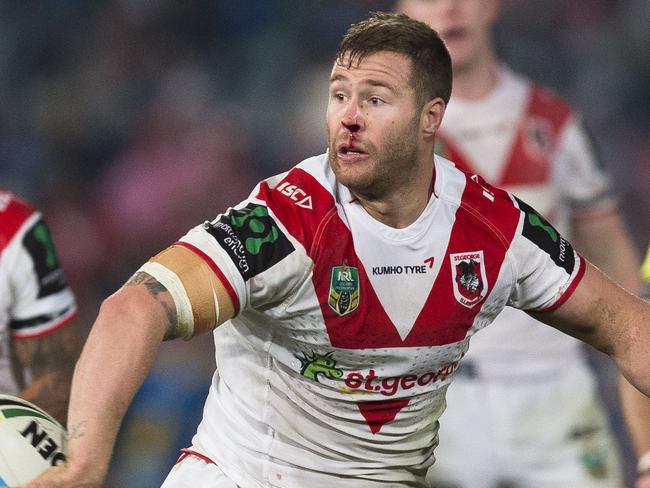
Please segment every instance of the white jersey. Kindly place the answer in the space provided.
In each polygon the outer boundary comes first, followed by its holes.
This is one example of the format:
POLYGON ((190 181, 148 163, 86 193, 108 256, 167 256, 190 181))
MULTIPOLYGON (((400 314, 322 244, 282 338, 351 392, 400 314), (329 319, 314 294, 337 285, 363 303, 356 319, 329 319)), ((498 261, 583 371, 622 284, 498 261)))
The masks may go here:
POLYGON ((26 386, 27 378, 22 378, 23 372, 15 370, 12 359, 11 341, 37 338, 53 332, 64 326, 74 318, 77 310, 73 294, 66 284, 54 248, 49 232, 39 213, 26 203, 11 193, 0 190, 0 392, 15 395, 26 386))
POLYGON ((508 193, 488 185, 480 177, 464 173, 442 158, 436 157, 433 193, 420 218, 404 229, 389 228, 370 217, 346 188, 336 182, 325 154, 305 160, 290 171, 261 182, 246 201, 212 221, 192 229, 179 243, 203 258, 226 284, 236 309, 236 317, 215 330, 217 368, 192 449, 213 460, 240 487, 349 487, 424 486, 424 475, 434 459, 439 416, 444 409, 445 392, 474 332, 488 325, 506 304, 538 311, 555 308, 568 298, 584 273, 584 262, 561 236, 531 208, 508 193))
MULTIPOLYGON (((497 88, 482 100, 465 100, 452 97, 438 136, 437 153, 449 158, 465 170, 481 174, 492 184, 508 190, 532 206, 543 215, 562 233, 570 236, 570 224, 573 219, 593 218, 616 208, 609 181, 599 168, 588 138, 577 116, 564 101, 501 66, 497 88)), ((485 379, 545 378, 560 374, 578 361, 584 361, 578 341, 538 322, 518 309, 506 308, 486 334, 478 334, 467 357, 472 359, 473 372, 485 379)))

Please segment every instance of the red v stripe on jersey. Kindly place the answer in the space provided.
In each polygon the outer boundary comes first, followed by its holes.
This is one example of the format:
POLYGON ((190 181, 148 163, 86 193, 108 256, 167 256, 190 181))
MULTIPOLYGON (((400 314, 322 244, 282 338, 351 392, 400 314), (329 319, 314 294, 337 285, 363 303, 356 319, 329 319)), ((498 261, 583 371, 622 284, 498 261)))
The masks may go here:
POLYGON ((266 187, 259 195, 269 203, 277 201, 271 208, 295 238, 301 242, 314 262, 313 282, 332 346, 348 349, 431 346, 450 344, 463 339, 480 309, 480 303, 470 309, 462 305, 454 298, 452 268, 448 256, 453 253, 461 253, 482 250, 485 258, 487 287, 495 283, 509 242, 518 223, 519 213, 505 193, 493 203, 484 200, 484 188, 469 179, 463 198, 463 204, 457 213, 447 250, 441 257, 444 262, 420 313, 408 335, 402 340, 376 294, 355 249, 350 231, 340 218, 332 205, 333 197, 313 177, 301 170, 292 170, 285 179, 298 185, 313 197, 314 207, 311 211, 275 199, 284 197, 266 187), (332 268, 344 265, 357 268, 359 276, 359 308, 341 317, 328 304, 332 268), (494 214, 489 222, 501 222, 501 227, 507 228, 507 237, 499 239, 500 232, 493 223, 486 240, 486 219, 476 216, 481 212, 486 215, 494 214), (480 212, 470 210, 475 208, 481 208, 480 212))
MULTIPOLYGON (((548 180, 550 172, 551 160, 558 142, 559 134, 572 112, 570 107, 560 98, 535 85, 530 91, 528 104, 516 130, 512 145, 504 163, 504 167, 500 177, 491 183, 500 186, 509 186, 542 183, 548 180)), ((446 134, 444 128, 436 135, 441 149, 441 155, 455 163, 458 168, 465 171, 476 172, 476 166, 463 150, 446 134)))
POLYGON ((384 424, 391 422, 394 419, 401 409, 408 405, 410 399, 404 399, 400 400, 389 400, 383 401, 361 402, 356 403, 361 413, 366 420, 371 431, 375 434, 380 431, 384 424))
POLYGON ((571 113, 570 107, 563 100, 536 86, 531 89, 529 103, 525 115, 522 119, 505 168, 501 181, 496 183, 503 186, 536 183, 541 183, 548 180, 551 165, 551 161, 558 143, 558 135, 571 113))
MULTIPOLYGON (((482 300, 470 308, 461 305, 454 296, 455 271, 449 258, 450 254, 483 251, 486 285, 491 288, 497 280, 505 255, 519 222, 520 212, 512 203, 508 194, 483 183, 481 179, 474 181, 468 177, 461 205, 456 214, 447 248, 440 256, 444 261, 421 311, 408 335, 403 340, 385 311, 371 284, 364 268, 355 250, 351 232, 339 216, 333 204, 333 197, 313 177, 302 171, 291 171, 286 179, 298 185, 313 197, 314 210, 307 210, 278 199, 278 194, 267 186, 260 191, 260 197, 266 201, 291 234, 302 243, 314 263, 312 279, 332 347, 347 349, 370 349, 445 345, 463 340, 481 307, 482 300), (340 316, 328 305, 332 268, 343 265, 357 268, 360 298, 358 308, 350 313, 340 316)), ((392 421, 401 409, 408 405, 408 399, 386 401, 359 402, 358 407, 373 433, 377 433, 385 423, 392 421)))

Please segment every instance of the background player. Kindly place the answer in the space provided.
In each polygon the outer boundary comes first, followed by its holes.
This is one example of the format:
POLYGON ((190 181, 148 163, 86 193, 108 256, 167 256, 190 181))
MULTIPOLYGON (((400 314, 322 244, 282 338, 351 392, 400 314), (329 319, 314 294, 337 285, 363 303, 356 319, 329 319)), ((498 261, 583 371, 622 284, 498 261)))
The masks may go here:
MULTIPOLYGON (((543 213, 560 231, 570 235, 576 248, 630 291, 639 293, 636 252, 626 233, 608 178, 604 175, 579 117, 561 98, 511 70, 496 58, 492 27, 498 16, 499 0, 399 0, 395 8, 434 27, 439 32, 451 53, 454 76, 452 97, 438 136, 437 152, 454 161, 460 167, 480 174, 493 184, 509 189, 543 213)), ((494 325, 476 337, 448 397, 448 410, 443 418, 437 462, 432 472, 437 487, 443 483, 470 488, 492 487, 504 482, 524 487, 551 486, 591 487, 623 485, 614 441, 598 398, 595 379, 579 342, 539 323, 521 311, 508 308, 497 318, 494 325), (567 405, 558 411, 557 404, 567 405)), ((625 402, 647 401, 630 392, 622 397, 625 402)))
POLYGON ((72 374, 81 346, 80 332, 75 320, 77 309, 73 294, 66 284, 62 271, 59 266, 52 237, 39 212, 15 195, 7 191, 0 192, 0 392, 19 396, 41 407, 65 425, 72 374))
POLYGON ((28 486, 99 486, 107 468, 111 450, 122 415, 145 376, 163 338, 187 337, 229 321, 215 332, 218 365, 202 422, 188 457, 177 465, 165 486, 255 486, 261 483, 288 486, 421 486, 436 442, 437 418, 444 407, 444 394, 472 333, 488 324, 507 302, 530 310, 555 326, 608 352, 643 392, 650 392, 646 358, 650 334, 643 325, 650 319, 650 307, 614 285, 584 260, 529 206, 474 176, 463 173, 441 158, 434 159, 434 140, 451 88, 451 60, 437 36, 423 24, 398 15, 379 14, 349 30, 332 69, 328 114, 329 152, 306 160, 290 171, 263 181, 243 204, 191 231, 176 245, 156 256, 103 305, 74 376, 70 423, 84 428, 69 444, 69 464, 53 470, 28 486), (404 286, 400 275, 403 271, 411 275, 404 286))

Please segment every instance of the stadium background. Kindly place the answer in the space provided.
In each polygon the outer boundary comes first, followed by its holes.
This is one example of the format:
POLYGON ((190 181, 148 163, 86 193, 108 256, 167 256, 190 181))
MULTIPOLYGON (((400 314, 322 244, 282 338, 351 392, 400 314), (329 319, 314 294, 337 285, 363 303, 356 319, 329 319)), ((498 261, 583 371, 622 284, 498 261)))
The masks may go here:
MULTIPOLYGON (((327 75, 339 41, 347 26, 374 10, 391 9, 391 0, 246 0, 228 1, 206 0, 45 0, 36 3, 6 0, 0 4, 0 185, 25 195, 41 207, 50 223, 68 279, 78 296, 83 324, 90 325, 103 298, 115 290, 143 261, 189 229, 243 198, 259 178, 286 170, 297 161, 325 149, 324 114, 327 75)), ((535 78, 567 97, 583 114, 619 190, 626 220, 641 254, 650 239, 650 1, 646 0, 505 0, 498 31, 499 51, 514 68, 535 78)), ((107 487, 159 486, 181 447, 188 444, 199 418, 213 366, 211 336, 185 343, 164 344, 156 366, 130 410, 120 437, 107 487)), ((590 353, 602 379, 602 387, 627 458, 628 475, 632 472, 631 452, 617 405, 612 365, 598 353, 590 353)))

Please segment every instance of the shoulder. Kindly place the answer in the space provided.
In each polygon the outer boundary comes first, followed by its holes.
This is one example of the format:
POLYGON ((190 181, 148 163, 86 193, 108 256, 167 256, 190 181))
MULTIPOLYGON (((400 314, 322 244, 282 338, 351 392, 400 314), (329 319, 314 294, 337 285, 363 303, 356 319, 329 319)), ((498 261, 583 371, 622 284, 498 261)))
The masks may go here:
POLYGON ((326 153, 305 160, 295 166, 287 172, 262 181, 254 194, 255 199, 262 202, 279 222, 286 228, 288 232, 308 247, 322 221, 334 212, 336 207, 336 181, 330 168, 326 153))
POLYGON ((456 220, 460 219, 464 226, 474 229, 484 235, 489 235, 498 240, 502 246, 507 248, 514 237, 522 217, 522 213, 517 201, 510 192, 490 184, 477 174, 457 168, 450 161, 436 157, 436 168, 442 175, 445 181, 440 197, 448 203, 457 207, 456 220))
POLYGON ((7 246, 25 224, 30 217, 36 213, 36 210, 28 203, 14 194, 8 191, 0 190, 0 251, 7 246))

